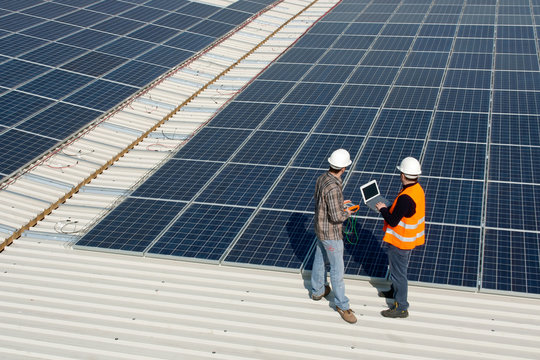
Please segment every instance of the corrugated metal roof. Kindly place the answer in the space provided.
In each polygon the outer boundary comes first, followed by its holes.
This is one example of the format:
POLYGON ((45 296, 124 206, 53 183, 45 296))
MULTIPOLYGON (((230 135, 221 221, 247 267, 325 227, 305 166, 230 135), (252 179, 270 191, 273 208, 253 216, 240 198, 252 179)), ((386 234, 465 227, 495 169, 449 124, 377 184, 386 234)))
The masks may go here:
POLYGON ((377 297, 377 285, 363 280, 346 280, 346 291, 359 321, 353 325, 345 323, 331 307, 331 300, 312 301, 306 288, 308 281, 299 274, 128 256, 118 254, 75 251, 57 242, 39 241, 24 237, 5 249, 0 258, 0 332, 3 340, 0 357, 6 359, 326 359, 536 359, 540 358, 540 302, 534 299, 410 286, 410 317, 406 319, 385 319, 378 313, 386 307, 385 299, 377 297))

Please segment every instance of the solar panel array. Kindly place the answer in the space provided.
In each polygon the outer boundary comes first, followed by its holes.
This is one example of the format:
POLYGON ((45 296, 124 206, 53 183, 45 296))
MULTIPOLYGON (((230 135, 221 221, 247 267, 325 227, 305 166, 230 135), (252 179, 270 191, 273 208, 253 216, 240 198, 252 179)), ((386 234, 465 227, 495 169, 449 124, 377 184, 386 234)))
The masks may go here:
POLYGON ((0 111, 0 181, 131 96, 143 87, 203 49, 272 2, 271 0, 240 0, 226 8, 185 0, 0 0, 0 111))
MULTIPOLYGON (((427 243, 412 253, 409 280, 438 285, 540 294, 540 207, 539 168, 534 160, 540 149, 540 77, 538 55, 539 0, 379 0, 344 0, 314 26, 171 159, 78 242, 77 247, 119 251, 239 265, 268 267, 295 271, 310 266, 310 255, 315 239, 313 231, 313 188, 316 177, 327 169, 326 159, 335 148, 345 147, 355 159, 344 180, 345 198, 360 201, 359 185, 376 178, 385 197, 393 200, 401 186, 395 167, 405 155, 420 158, 424 175, 421 181, 427 196, 427 243)), ((385 277, 387 269, 386 258, 380 247, 382 219, 363 206, 354 221, 346 224, 345 257, 347 276, 385 277)), ((39 107, 43 98, 25 100, 25 109, 39 107)), ((40 69, 30 65, 25 73, 35 73, 40 69)), ((85 80, 75 76, 74 82, 85 80)))

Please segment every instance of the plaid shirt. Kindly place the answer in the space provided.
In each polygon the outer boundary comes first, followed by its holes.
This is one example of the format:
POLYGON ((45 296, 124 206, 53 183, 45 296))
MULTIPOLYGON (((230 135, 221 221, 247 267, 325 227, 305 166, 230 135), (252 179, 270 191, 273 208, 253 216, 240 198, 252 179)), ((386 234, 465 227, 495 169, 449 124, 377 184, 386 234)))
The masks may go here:
POLYGON ((348 219, 349 215, 344 209, 343 203, 342 180, 333 175, 328 171, 317 178, 315 192, 315 233, 319 240, 343 240, 342 230, 343 222, 348 219))

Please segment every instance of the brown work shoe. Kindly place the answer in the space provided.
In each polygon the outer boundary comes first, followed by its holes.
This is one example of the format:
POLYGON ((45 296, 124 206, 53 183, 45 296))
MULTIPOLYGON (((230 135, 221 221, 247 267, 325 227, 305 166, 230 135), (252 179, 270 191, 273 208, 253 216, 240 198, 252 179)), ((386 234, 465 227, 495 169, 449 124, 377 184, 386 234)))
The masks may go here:
POLYGON ((336 309, 337 311, 346 322, 353 324, 357 322, 357 319, 355 315, 354 316, 354 312, 352 309, 344 310, 343 310, 336 306, 336 309))
POLYGON ((312 300, 313 300, 317 301, 322 299, 324 297, 328 296, 331 291, 331 289, 329 285, 325 285, 325 290, 324 294, 318 295, 312 295, 312 300))

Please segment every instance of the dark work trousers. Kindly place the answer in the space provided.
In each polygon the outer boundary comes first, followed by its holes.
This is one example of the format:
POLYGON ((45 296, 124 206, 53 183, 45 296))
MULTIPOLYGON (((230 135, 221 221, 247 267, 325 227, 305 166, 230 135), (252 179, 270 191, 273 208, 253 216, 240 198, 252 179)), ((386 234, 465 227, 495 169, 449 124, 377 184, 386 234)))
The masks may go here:
POLYGON ((403 250, 396 247, 395 246, 385 242, 383 246, 387 254, 389 263, 390 277, 394 291, 394 298, 400 311, 408 309, 409 305, 407 300, 408 294, 408 289, 407 270, 411 254, 411 250, 403 250))

